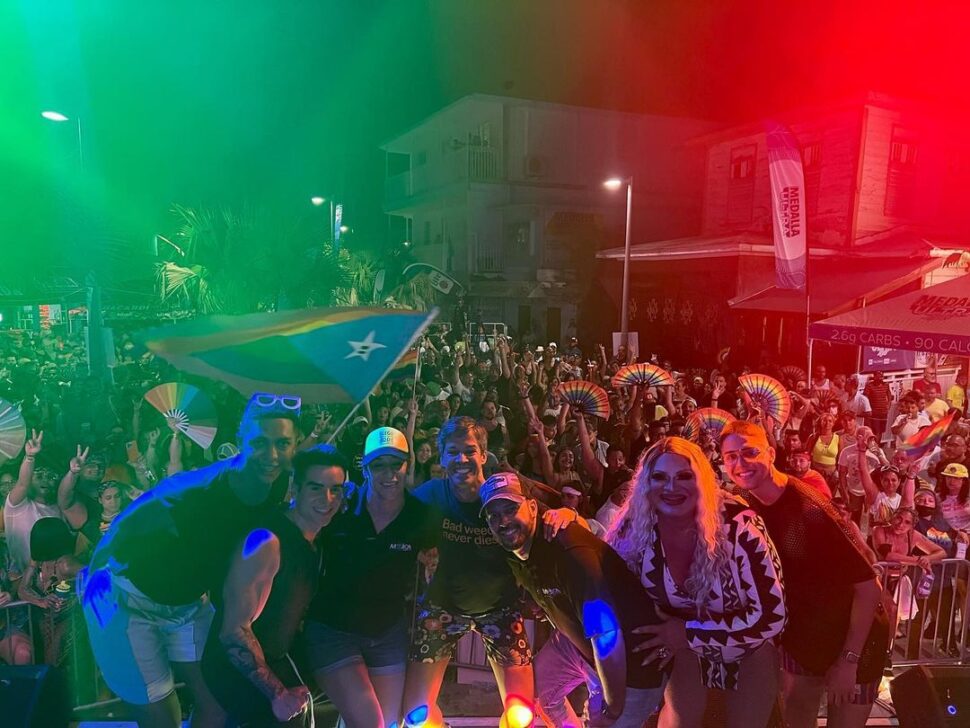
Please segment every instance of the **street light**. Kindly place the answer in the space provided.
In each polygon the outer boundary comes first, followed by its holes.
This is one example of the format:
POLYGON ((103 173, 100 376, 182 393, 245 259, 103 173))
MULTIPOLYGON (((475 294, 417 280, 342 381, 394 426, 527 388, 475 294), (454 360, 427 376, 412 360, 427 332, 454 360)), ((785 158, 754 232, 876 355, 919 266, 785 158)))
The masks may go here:
MULTIPOLYGON (((45 110, 41 112, 42 118, 57 123, 68 122, 71 118, 55 110, 45 110)), ((83 171, 83 156, 82 139, 81 122, 80 117, 76 117, 76 131, 78 151, 79 161, 79 165, 83 171)))
POLYGON ((332 245, 335 241, 334 227, 335 225, 334 218, 334 202, 332 197, 327 197, 316 195, 309 198, 313 206, 320 207, 329 201, 329 212, 328 239, 332 245))
POLYGON ((627 193, 625 227, 625 237, 621 310, 620 333, 620 345, 628 352, 629 273, 630 261, 632 204, 633 188, 633 176, 625 178, 616 177, 605 180, 603 186, 610 190, 618 190, 626 183, 627 193))

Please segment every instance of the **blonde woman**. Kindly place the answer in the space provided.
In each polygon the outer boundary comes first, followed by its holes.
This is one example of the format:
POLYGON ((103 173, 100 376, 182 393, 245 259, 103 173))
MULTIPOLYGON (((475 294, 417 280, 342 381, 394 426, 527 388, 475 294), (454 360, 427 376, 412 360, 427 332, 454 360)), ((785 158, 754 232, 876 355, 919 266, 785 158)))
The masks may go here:
POLYGON ((647 450, 634 476, 634 490, 606 539, 633 569, 663 614, 663 623, 634 630, 648 638, 636 649, 661 667, 672 661, 659 728, 682 728, 702 725, 707 687, 727 690, 727 727, 754 728, 767 725, 776 696, 779 670, 773 639, 783 631, 786 615, 779 561, 761 520, 745 503, 721 489, 706 456, 696 444, 679 437, 669 437, 647 450))

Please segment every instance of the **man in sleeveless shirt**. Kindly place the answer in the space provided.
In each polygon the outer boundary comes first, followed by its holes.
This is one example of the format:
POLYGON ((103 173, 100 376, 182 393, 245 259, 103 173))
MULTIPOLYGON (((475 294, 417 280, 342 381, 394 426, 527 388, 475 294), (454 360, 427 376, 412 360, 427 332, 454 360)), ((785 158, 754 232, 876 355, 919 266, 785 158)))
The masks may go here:
POLYGON ((830 502, 805 483, 774 468, 774 453, 762 428, 746 420, 729 423, 722 432, 721 453, 730 479, 743 491, 752 508, 761 516, 781 560, 789 621, 781 638, 782 656, 781 697, 785 724, 793 728, 815 727, 821 695, 827 692, 829 724, 860 728, 866 725, 885 665, 889 634, 886 615, 880 604, 881 587, 855 533, 847 528, 830 502))
POLYGON ((79 590, 95 659, 110 689, 132 707, 141 728, 175 728, 181 725, 181 709, 175 691, 176 673, 193 694, 195 707, 192 726, 223 726, 226 716, 206 687, 199 664, 213 612, 206 593, 221 588, 233 547, 264 517, 281 506, 288 487, 297 436, 300 398, 256 393, 246 407, 238 435, 240 451, 236 457, 166 479, 118 516, 96 549, 88 572, 79 574, 79 590))
POLYGON ((320 557, 315 541, 341 507, 347 473, 345 461, 331 446, 321 446, 300 453, 294 459, 294 500, 291 507, 269 514, 237 544, 221 594, 213 598, 218 607, 202 663, 204 677, 214 697, 239 726, 305 726, 312 709, 309 693, 288 654, 318 584, 320 557))

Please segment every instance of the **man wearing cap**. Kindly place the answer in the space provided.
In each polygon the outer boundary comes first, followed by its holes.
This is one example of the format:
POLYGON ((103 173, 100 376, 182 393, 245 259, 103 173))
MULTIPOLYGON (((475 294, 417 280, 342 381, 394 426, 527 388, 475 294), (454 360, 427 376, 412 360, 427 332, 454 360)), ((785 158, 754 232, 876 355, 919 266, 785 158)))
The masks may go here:
POLYGON ((440 532, 440 515, 405 490, 410 452, 406 435, 395 428, 384 427, 373 430, 367 437, 362 458, 364 483, 348 496, 346 508, 320 536, 324 562, 319 591, 310 606, 305 629, 308 662, 317 683, 332 700, 348 728, 379 728, 399 724, 409 641, 409 619, 408 596, 414 589, 418 552, 436 545, 440 532))
POLYGON ((532 654, 518 605, 519 592, 504 553, 481 518, 479 490, 485 480, 483 470, 486 461, 487 434, 471 417, 456 417, 445 423, 438 435, 439 452, 445 477, 428 481, 414 491, 415 497, 441 510, 439 550, 439 562, 425 598, 417 607, 413 629, 403 710, 407 723, 426 722, 429 727, 443 725, 437 699, 447 666, 461 637, 471 630, 477 631, 483 638, 488 659, 495 675, 504 705, 508 706, 513 695, 531 704, 533 692, 532 654))
POLYGON ((592 695, 603 697, 590 706, 590 726, 640 726, 648 719, 662 697, 663 674, 655 667, 641 665, 642 659, 633 650, 632 630, 644 623, 659 623, 654 604, 621 557, 611 547, 577 524, 569 524, 549 540, 536 533, 539 525, 539 504, 527 495, 517 475, 503 472, 487 480, 481 488, 482 512, 495 539, 509 553, 507 559, 519 584, 525 588, 558 630, 536 655, 537 701, 547 723, 557 727, 582 725, 565 697, 582 682, 593 682, 592 695))
POLYGON ((167 478, 116 518, 93 554, 89 572, 79 574, 79 590, 94 657, 109 688, 132 707, 141 728, 174 728, 181 724, 181 710, 175 691, 176 674, 192 692, 195 706, 193 726, 222 726, 226 716, 206 687, 199 664, 213 612, 205 593, 221 588, 233 549, 254 524, 282 504, 290 481, 292 458, 296 448, 300 398, 258 392, 249 400, 237 436, 242 449, 237 457, 167 478))

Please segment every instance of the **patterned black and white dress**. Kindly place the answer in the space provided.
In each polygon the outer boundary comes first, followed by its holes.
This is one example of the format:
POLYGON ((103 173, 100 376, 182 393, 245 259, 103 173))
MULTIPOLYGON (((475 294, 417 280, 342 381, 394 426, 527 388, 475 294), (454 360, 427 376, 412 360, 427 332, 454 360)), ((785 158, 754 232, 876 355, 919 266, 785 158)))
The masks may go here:
POLYGON ((723 529, 730 556, 720 571, 708 599, 704 617, 699 619, 693 599, 676 584, 667 567, 659 532, 659 527, 655 527, 653 542, 647 546, 640 569, 640 580, 657 604, 685 621, 689 648, 698 655, 705 686, 733 690, 738 688, 739 665, 742 659, 779 635, 785 626, 786 616, 780 560, 768 536, 761 518, 740 499, 726 494, 723 503, 723 529))

